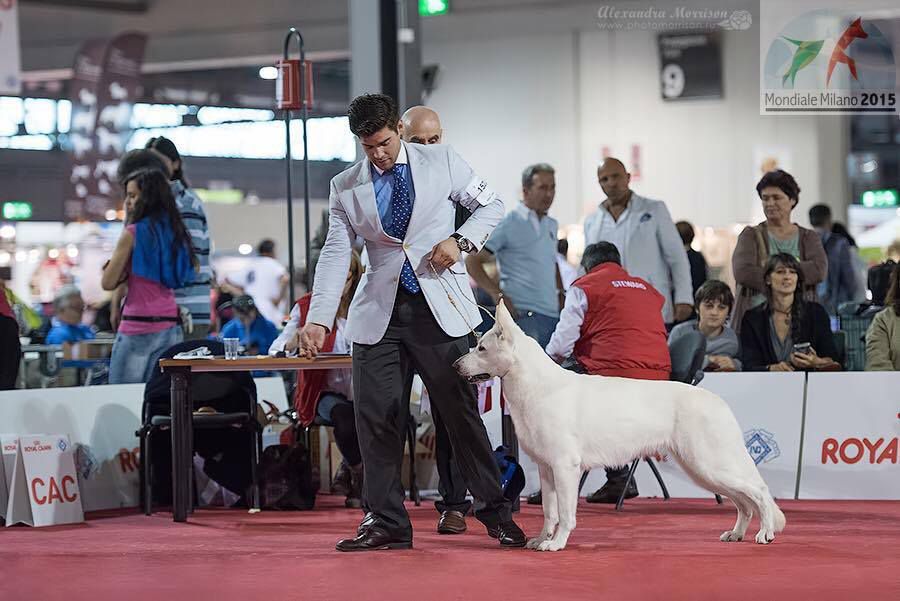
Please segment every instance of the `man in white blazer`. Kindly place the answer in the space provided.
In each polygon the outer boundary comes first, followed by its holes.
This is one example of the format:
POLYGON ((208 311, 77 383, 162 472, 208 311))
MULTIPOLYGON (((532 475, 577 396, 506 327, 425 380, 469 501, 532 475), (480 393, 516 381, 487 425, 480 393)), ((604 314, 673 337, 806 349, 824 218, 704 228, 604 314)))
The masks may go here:
POLYGON ((323 347, 328 325, 333 322, 348 271, 352 240, 363 237, 370 262, 351 304, 345 334, 353 343, 353 380, 357 426, 364 467, 364 496, 369 515, 355 537, 337 542, 339 552, 412 548, 412 527, 403 504, 405 496, 400 477, 408 415, 408 375, 414 369, 428 388, 431 401, 441 414, 470 491, 477 500, 476 517, 485 524, 489 535, 505 546, 525 546, 525 535, 512 519, 510 503, 502 496, 499 473, 478 411, 474 388, 451 367, 455 360, 469 351, 469 335, 481 320, 460 254, 479 251, 505 212, 502 201, 450 146, 406 144, 399 139, 397 105, 392 98, 377 93, 354 98, 348 110, 350 128, 360 141, 367 157, 332 179, 329 204, 329 231, 317 265, 309 315, 300 335, 301 355, 312 356, 323 347), (456 231, 454 221, 457 202, 474 212, 456 231))
POLYGON ((631 176, 618 158, 605 158, 598 170, 598 181, 607 198, 596 211, 587 217, 584 224, 585 246, 602 241, 613 243, 620 252, 623 267, 632 275, 648 281, 665 299, 662 313, 665 324, 671 324, 689 319, 693 308, 693 297, 690 265, 679 235, 667 208, 663 202, 645 198, 633 192, 629 187, 631 176))

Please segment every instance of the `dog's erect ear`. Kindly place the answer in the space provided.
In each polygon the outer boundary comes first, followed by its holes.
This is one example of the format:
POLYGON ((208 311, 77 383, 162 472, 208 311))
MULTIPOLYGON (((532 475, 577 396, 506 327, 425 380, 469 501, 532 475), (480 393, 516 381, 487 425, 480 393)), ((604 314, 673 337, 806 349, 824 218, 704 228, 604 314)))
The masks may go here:
POLYGON ((499 333, 502 334, 504 330, 510 330, 511 325, 513 325, 514 321, 508 309, 505 304, 503 296, 501 296, 497 304, 495 321, 500 331, 499 333))

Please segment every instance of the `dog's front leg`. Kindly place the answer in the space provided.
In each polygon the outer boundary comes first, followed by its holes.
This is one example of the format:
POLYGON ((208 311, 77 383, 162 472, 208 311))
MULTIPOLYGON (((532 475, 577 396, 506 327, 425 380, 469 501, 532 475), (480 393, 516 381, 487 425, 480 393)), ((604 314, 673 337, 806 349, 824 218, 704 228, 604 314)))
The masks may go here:
POLYGON ((540 551, 557 551, 565 548, 570 533, 576 526, 576 514, 578 499, 578 486, 581 474, 580 462, 568 462, 554 465, 552 469, 552 476, 555 486, 559 523, 555 533, 551 538, 540 543, 537 548, 540 551))
POLYGON ((526 545, 526 548, 535 549, 543 542, 551 539, 555 532, 559 521, 558 516, 558 505, 552 470, 547 466, 543 464, 538 464, 541 486, 542 507, 544 516, 544 521, 542 531, 536 538, 530 539, 526 545))

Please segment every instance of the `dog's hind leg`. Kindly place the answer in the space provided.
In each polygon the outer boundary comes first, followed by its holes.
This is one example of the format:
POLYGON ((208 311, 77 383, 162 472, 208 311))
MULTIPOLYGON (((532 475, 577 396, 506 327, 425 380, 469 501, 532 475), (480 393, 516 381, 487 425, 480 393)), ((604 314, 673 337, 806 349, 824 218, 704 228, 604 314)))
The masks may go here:
POLYGON ((775 503, 769 491, 767 486, 757 472, 746 477, 737 477, 732 474, 719 479, 721 483, 720 488, 735 500, 742 497, 756 509, 760 517, 760 528, 755 538, 756 542, 762 544, 767 544, 775 539, 775 533, 784 527, 784 516, 775 503))
POLYGON ((743 540, 753 514, 753 504, 748 497, 734 491, 724 491, 723 489, 722 493, 728 496, 737 509, 737 517, 734 529, 723 532, 720 537, 720 541, 725 542, 738 542, 743 540))
POLYGON ((555 532, 559 522, 559 518, 557 497, 552 470, 547 466, 543 464, 538 464, 541 486, 542 507, 544 516, 544 521, 541 533, 535 538, 530 539, 526 544, 526 548, 532 549, 536 549, 540 543, 551 539, 555 532))
POLYGON ((689 462, 683 453, 673 452, 673 454, 683 469, 696 484, 712 492, 726 495, 733 503, 737 510, 737 518, 734 529, 723 532, 720 536, 720 541, 727 542, 737 542, 742 540, 753 514, 753 510, 756 504, 744 491, 745 487, 744 481, 739 478, 720 476, 714 467, 706 465, 706 459, 711 453, 696 453, 689 462))
POLYGON ((580 462, 571 462, 564 464, 557 464, 552 467, 559 517, 559 523, 552 538, 541 542, 536 549, 540 551, 557 551, 565 548, 569 536, 576 524, 576 514, 578 499, 578 486, 581 475, 581 467, 580 462))

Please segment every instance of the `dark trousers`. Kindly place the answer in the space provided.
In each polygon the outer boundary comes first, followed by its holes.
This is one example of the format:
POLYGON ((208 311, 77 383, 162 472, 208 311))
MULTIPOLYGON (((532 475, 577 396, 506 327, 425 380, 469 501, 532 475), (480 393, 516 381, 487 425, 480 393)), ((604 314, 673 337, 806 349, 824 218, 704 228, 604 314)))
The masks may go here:
POLYGON ((0 390, 14 390, 20 366, 21 352, 18 323, 13 319, 5 316, 0 316, 0 390))
POLYGON ((437 407, 432 403, 431 411, 435 429, 435 456, 439 479, 438 489, 442 499, 435 501, 435 507, 439 512, 450 511, 458 511, 466 515, 472 506, 471 502, 466 499, 467 485, 454 455, 447 427, 437 407))
POLYGON ((401 483, 402 458, 409 417, 408 383, 412 369, 418 372, 429 392, 432 405, 439 413, 449 437, 454 457, 469 488, 477 500, 475 516, 485 524, 494 525, 511 519, 511 506, 502 494, 499 483, 500 475, 492 454, 486 430, 478 412, 475 389, 452 368, 452 362, 469 351, 467 337, 451 338, 440 328, 422 294, 411 295, 400 286, 387 330, 380 341, 371 345, 353 344, 353 381, 357 427, 364 468, 364 496, 368 510, 375 514, 377 523, 396 537, 412 538, 412 527, 403 504, 405 496, 401 483))

